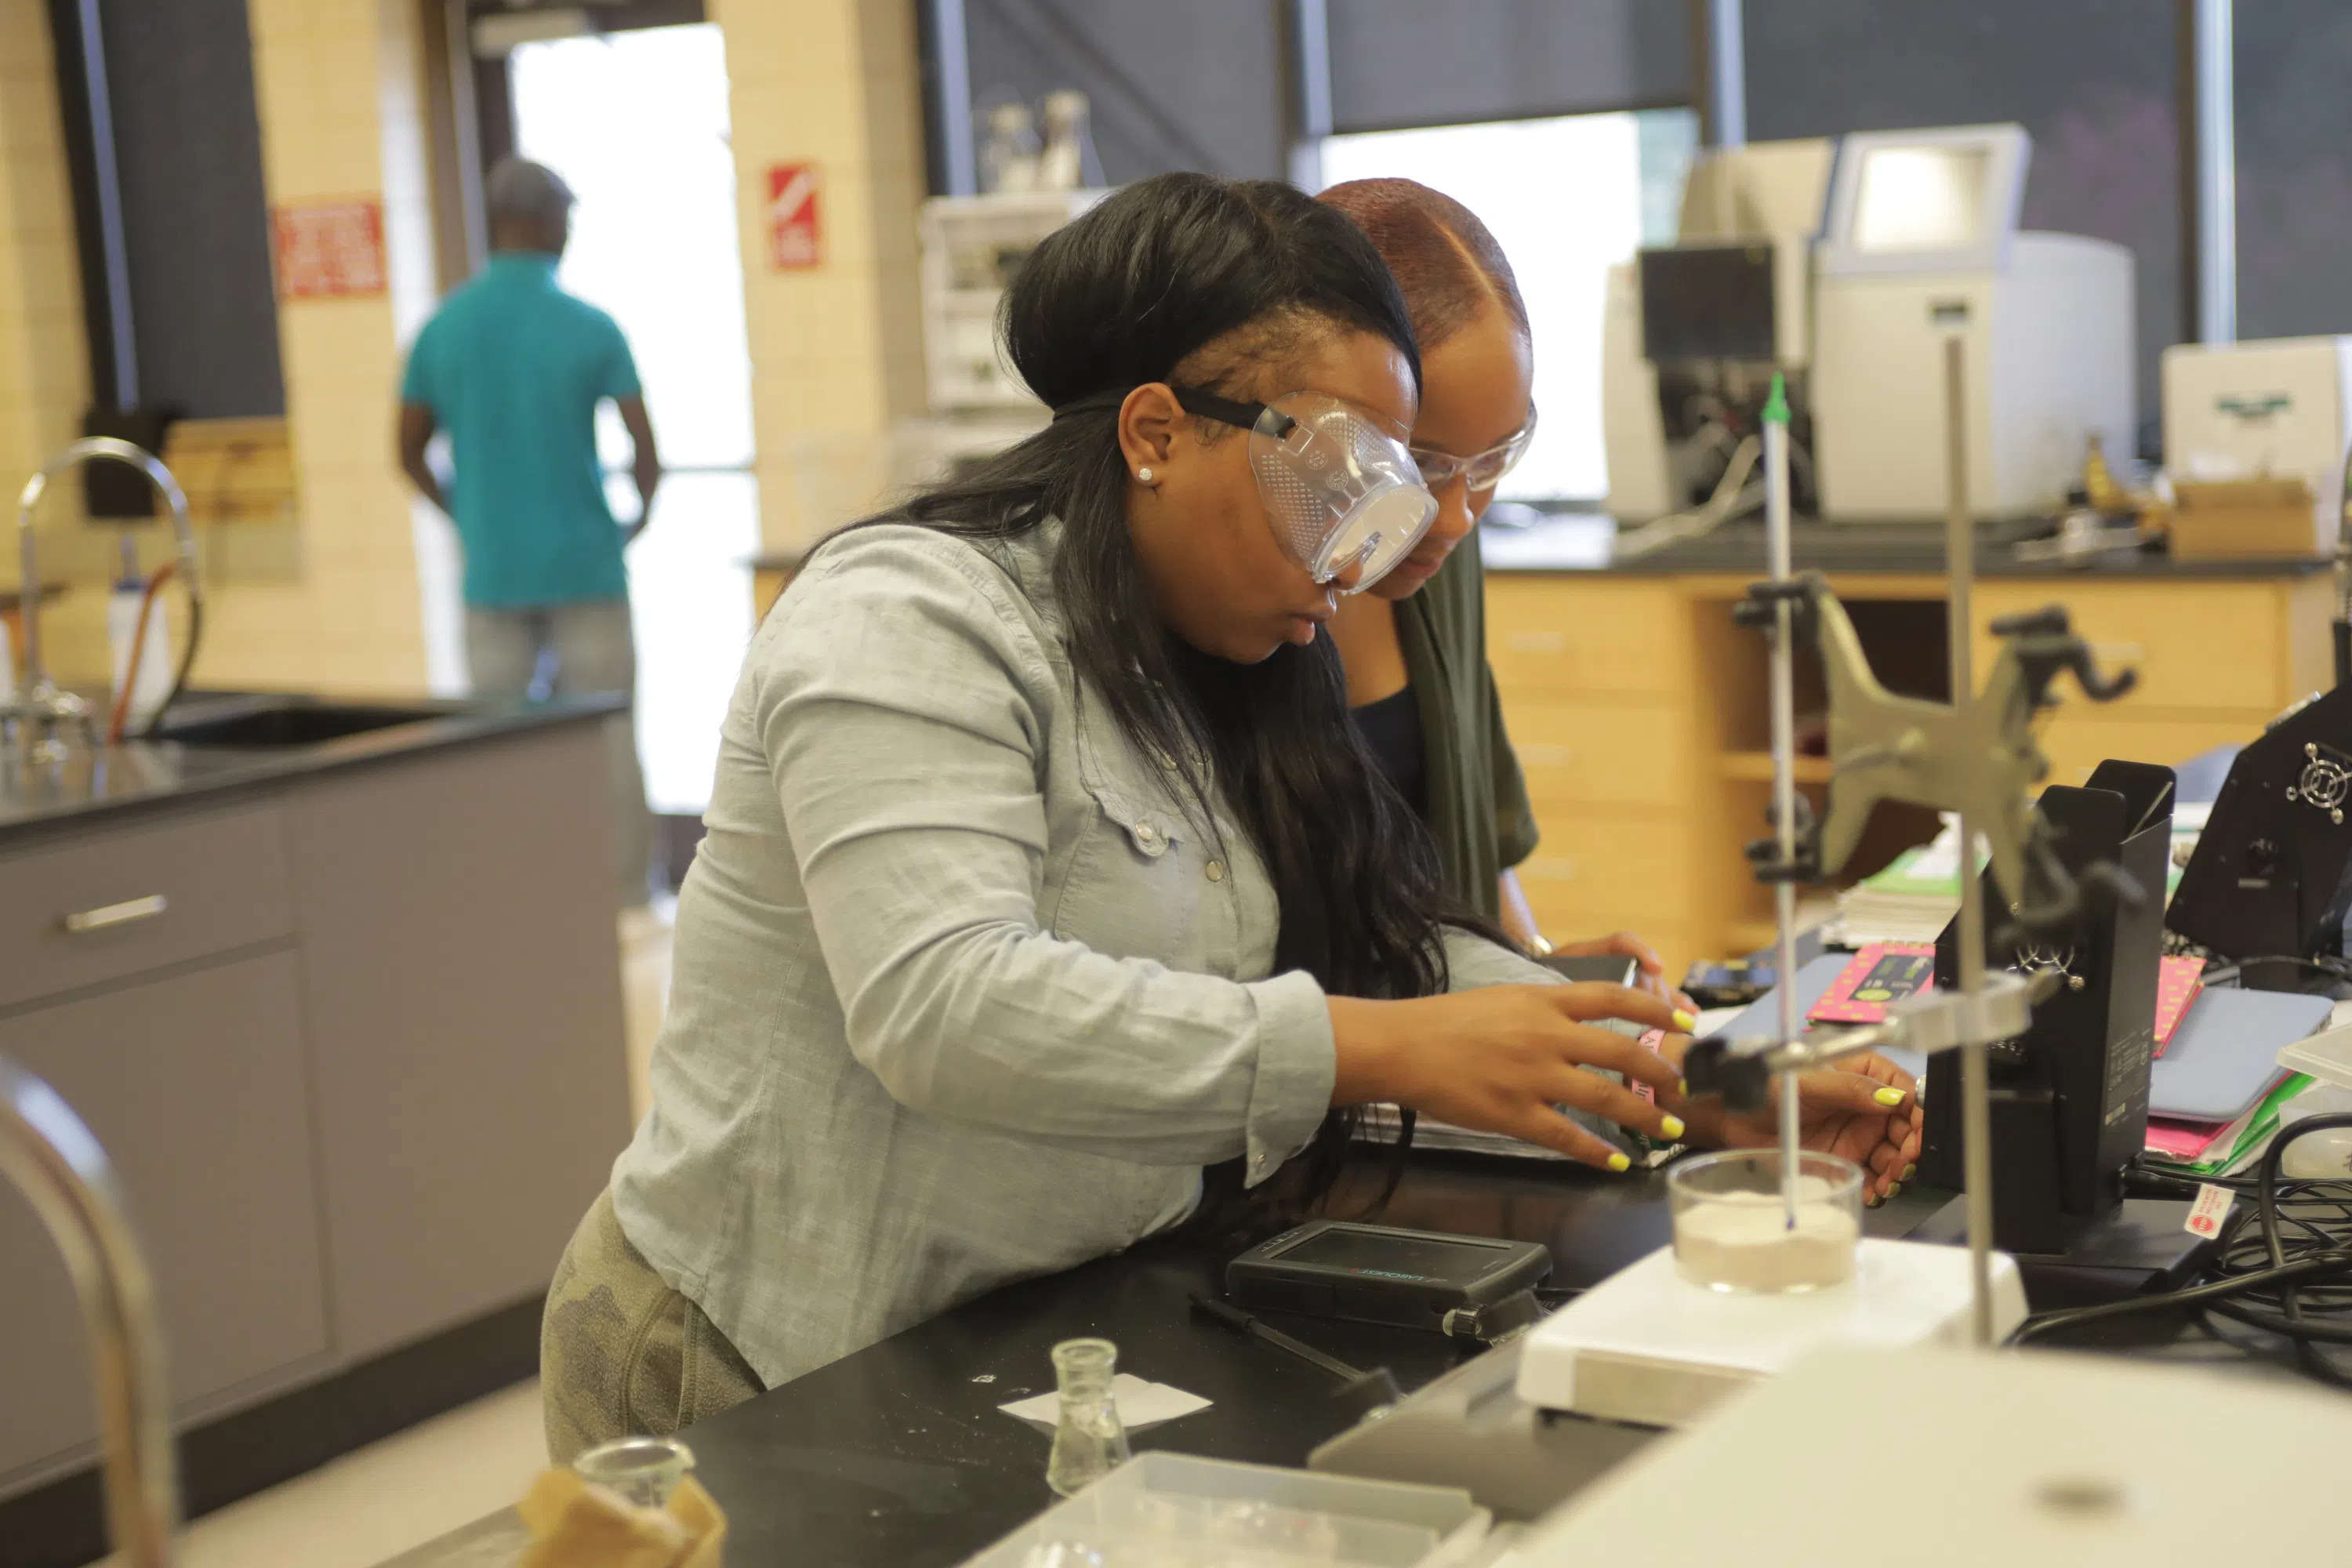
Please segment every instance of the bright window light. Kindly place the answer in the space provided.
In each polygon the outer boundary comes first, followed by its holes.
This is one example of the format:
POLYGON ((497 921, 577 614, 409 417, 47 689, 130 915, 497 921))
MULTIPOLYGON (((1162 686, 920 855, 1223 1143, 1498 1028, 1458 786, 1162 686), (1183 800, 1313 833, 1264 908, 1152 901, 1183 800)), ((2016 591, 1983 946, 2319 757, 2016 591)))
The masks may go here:
MULTIPOLYGON (((649 801, 656 812, 698 815, 707 806, 721 724, 752 626, 749 559, 760 543, 748 346, 723 37, 715 23, 525 44, 510 57, 519 152, 555 168, 578 194, 572 238, 559 274, 564 287, 613 314, 629 341, 669 478, 660 487, 652 526, 628 554, 638 658, 637 731, 649 801)), ((630 447, 610 406, 600 413, 599 444, 607 467, 625 463, 630 447)), ((617 477, 607 483, 617 516, 631 515, 635 489, 617 477)))
POLYGON ((1506 252, 1527 304, 1534 339, 1534 396, 1542 416, 1535 444, 1498 492, 1512 500, 1597 500, 1609 490, 1601 421, 1601 343, 1607 276, 1611 266, 1628 261, 1643 240, 1644 198, 1641 116, 1625 112, 1334 136, 1322 142, 1322 173, 1327 184, 1370 177, 1405 177, 1440 190, 1476 213, 1506 252))

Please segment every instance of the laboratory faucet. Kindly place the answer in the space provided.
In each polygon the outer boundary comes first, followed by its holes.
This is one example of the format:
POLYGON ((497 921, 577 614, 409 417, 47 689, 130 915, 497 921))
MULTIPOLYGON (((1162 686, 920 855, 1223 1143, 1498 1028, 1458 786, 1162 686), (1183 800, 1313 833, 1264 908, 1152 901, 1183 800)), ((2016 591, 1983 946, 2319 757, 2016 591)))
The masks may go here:
POLYGON ((67 1260, 82 1310, 97 1384, 107 1513, 112 1546, 128 1568, 168 1568, 179 1507, 162 1344, 152 1281, 108 1157, 85 1123, 49 1085, 0 1055, 0 1173, 23 1192, 67 1260))
POLYGON ((82 438, 63 448, 26 482, 20 494, 16 521, 21 569, 21 602, 26 656, 21 695, 0 709, 0 744, 25 744, 26 729, 37 731, 29 741, 29 759, 41 763, 62 761, 68 748, 57 736, 60 727, 79 728, 91 751, 99 746, 98 726, 84 699, 57 687, 46 668, 40 629, 40 596, 34 514, 49 484, 68 471, 103 458, 140 468, 171 510, 179 568, 191 598, 192 627, 203 610, 191 516, 184 494, 170 471, 156 457, 129 441, 102 437, 82 438))

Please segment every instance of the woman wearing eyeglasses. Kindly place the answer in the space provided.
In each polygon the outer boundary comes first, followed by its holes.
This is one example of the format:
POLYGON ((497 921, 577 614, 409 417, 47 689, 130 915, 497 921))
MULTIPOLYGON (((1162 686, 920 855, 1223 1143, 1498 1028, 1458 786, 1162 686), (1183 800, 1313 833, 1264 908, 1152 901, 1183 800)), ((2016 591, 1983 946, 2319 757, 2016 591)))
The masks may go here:
POLYGON ((1475 531, 1499 482, 1528 450, 1537 426, 1528 318, 1507 260, 1482 222, 1454 200, 1408 179, 1370 179, 1334 185, 1318 198, 1349 216, 1380 250, 1402 288, 1423 358, 1423 392, 1410 446, 1440 511, 1411 555, 1365 593, 1344 599, 1328 629, 1344 659, 1351 716, 1385 774, 1422 816, 1438 844, 1451 893, 1538 952, 1621 953, 1639 961, 1643 985, 1674 998, 1656 952, 1631 933, 1552 946, 1538 930, 1512 868, 1535 849, 1538 830, 1504 722, 1485 647, 1483 574, 1475 531))
MULTIPOLYGON (((1657 953, 1632 932, 1553 945, 1538 931, 1511 868, 1533 851, 1538 833, 1485 653, 1483 575, 1475 529, 1500 481, 1526 452, 1536 428, 1528 317, 1507 260, 1484 223, 1454 199, 1409 179, 1371 179, 1333 185, 1318 199, 1346 214, 1371 239, 1399 282, 1422 354, 1423 388, 1409 447, 1439 508, 1430 528, 1402 563, 1362 593, 1342 599, 1328 629, 1343 658, 1351 718, 1383 773, 1421 815, 1438 844, 1451 895, 1500 922, 1521 944, 1539 952, 1623 954, 1639 962, 1642 985, 1686 1008, 1690 1003, 1666 983, 1657 953)), ((1915 1109, 1887 1119, 1816 1120, 1807 1140, 1864 1163, 1874 1205, 1898 1189, 1916 1158, 1921 1132, 1915 1109)), ((1768 1124, 1722 1121, 1718 1105, 1693 1116, 1694 1135, 1709 1142, 1769 1142, 1768 1124)), ((1914 1089, 1909 1074, 1873 1054, 1850 1060, 1845 1068, 1891 1094, 1914 1089)), ((1676 1062, 1684 1041, 1675 1037, 1664 1047, 1676 1062)))

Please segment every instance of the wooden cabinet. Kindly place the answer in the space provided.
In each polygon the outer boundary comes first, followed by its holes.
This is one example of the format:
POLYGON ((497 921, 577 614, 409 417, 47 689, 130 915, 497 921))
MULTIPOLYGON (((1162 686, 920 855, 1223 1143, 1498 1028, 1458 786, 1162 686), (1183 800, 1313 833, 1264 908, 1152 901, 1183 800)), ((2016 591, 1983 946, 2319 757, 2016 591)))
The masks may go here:
MULTIPOLYGON (((113 1160, 154 1276, 175 1407, 184 1413, 218 1396, 266 1385, 324 1354, 328 1334, 296 956, 285 948, 0 1018, 0 1050, 47 1081, 88 1123, 113 1160)), ((20 1194, 0 1184, 0 1476, 91 1441, 96 1427, 87 1342, 63 1261, 20 1194)))
MULTIPOLYGON (((1769 897, 1749 875, 1741 846, 1764 835, 1769 776, 1762 637, 1730 626, 1729 611, 1747 587, 1746 578, 1488 571, 1488 651, 1542 837, 1519 875, 1539 924, 1555 941, 1632 927, 1657 946, 1675 973, 1694 958, 1748 952, 1769 939, 1769 897)), ((2133 665, 2139 685, 2121 702, 2094 706, 2065 680, 2041 733, 2055 783, 2079 784, 2108 756, 2173 763, 2221 744, 2245 742, 2298 696, 2330 684, 2329 585, 2312 576, 1982 579, 1976 585, 1975 677, 1980 688, 1997 651, 1991 620, 2057 602, 2097 647, 2103 666, 2133 665)), ((1944 584, 1938 576, 1882 573, 1833 578, 1882 678, 1901 690, 1925 689, 1944 678, 1944 584)), ((1924 837, 1934 819, 1919 813, 1873 836, 1870 850, 1882 861, 1912 828, 1924 837)), ((1819 673, 1800 668, 1800 715, 1821 703, 1819 673)), ((1818 800, 1827 763, 1811 759, 1799 776, 1818 800)))

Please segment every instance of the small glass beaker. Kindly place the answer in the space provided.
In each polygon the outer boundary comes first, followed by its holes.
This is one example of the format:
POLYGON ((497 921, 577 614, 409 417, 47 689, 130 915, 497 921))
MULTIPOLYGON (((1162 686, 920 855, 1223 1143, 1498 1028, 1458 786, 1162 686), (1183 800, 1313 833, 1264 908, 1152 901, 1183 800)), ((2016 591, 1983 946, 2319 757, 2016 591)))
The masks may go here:
POLYGON ((1128 1460, 1130 1449, 1112 1389, 1117 1352, 1114 1342, 1095 1337, 1057 1342, 1051 1353, 1056 1373, 1060 1411, 1047 1468, 1047 1484, 1057 1495, 1070 1496, 1128 1460))
POLYGON ((1777 1148, 1725 1151, 1679 1162, 1667 1170, 1677 1272, 1688 1282, 1718 1291, 1764 1293, 1808 1290, 1839 1285, 1852 1277, 1860 1234, 1862 1173, 1857 1165, 1836 1155, 1811 1152, 1800 1152, 1794 1221, 1782 1184, 1782 1154, 1777 1148))
POLYGON ((584 1451, 572 1461, 572 1468, 584 1480, 614 1491, 635 1506, 657 1509, 665 1506, 695 1461, 691 1449, 682 1441, 667 1436, 627 1436, 608 1441, 584 1451))

